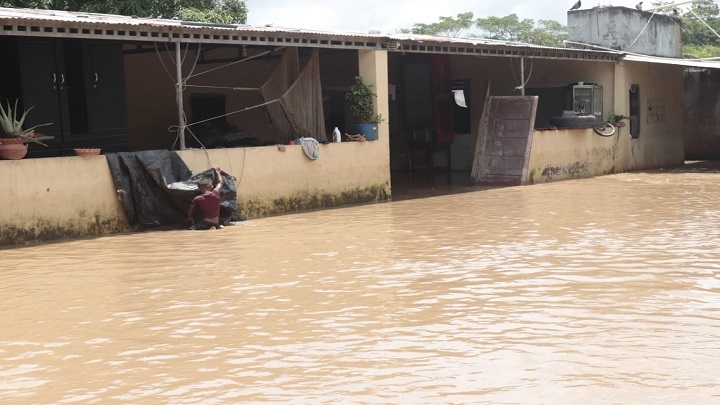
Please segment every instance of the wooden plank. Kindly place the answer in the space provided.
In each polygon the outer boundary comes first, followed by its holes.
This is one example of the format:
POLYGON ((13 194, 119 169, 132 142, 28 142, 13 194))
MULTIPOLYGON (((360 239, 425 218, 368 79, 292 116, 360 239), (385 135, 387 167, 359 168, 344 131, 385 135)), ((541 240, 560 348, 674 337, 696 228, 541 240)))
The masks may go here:
POLYGON ((471 173, 471 177, 474 183, 478 183, 480 177, 481 161, 485 148, 485 140, 487 136, 487 124, 489 115, 489 106, 491 82, 489 79, 486 83, 486 89, 484 101, 484 104, 478 129, 478 136, 476 140, 475 153, 474 152, 473 163, 471 173))
POLYGON ((487 97, 481 120, 471 176, 475 184, 508 184, 519 185, 527 183, 527 170, 530 153, 538 96, 513 96, 511 97, 487 97))

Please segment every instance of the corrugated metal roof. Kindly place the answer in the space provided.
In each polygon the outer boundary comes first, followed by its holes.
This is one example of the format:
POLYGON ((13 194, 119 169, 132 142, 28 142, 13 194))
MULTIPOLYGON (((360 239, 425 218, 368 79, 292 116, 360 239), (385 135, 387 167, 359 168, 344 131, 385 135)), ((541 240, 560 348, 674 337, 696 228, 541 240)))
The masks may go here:
POLYGON ((689 67, 713 69, 720 69, 720 61, 708 61, 692 59, 667 58, 650 56, 646 56, 633 54, 634 55, 625 55, 622 59, 624 60, 642 62, 656 63, 689 67))
POLYGON ((147 18, 106 14, 52 10, 17 8, 0 8, 0 19, 10 19, 67 22, 102 24, 110 24, 136 26, 163 27, 183 27, 199 29, 206 28, 225 30, 265 32, 302 33, 315 34, 327 34, 360 37, 378 37, 381 35, 350 32, 333 32, 284 27, 279 27, 268 25, 224 24, 217 24, 197 22, 187 22, 178 20, 147 18))
POLYGON ((583 60, 613 62, 620 56, 618 52, 564 48, 558 48, 479 38, 456 38, 409 34, 395 34, 387 35, 370 33, 321 31, 282 27, 235 24, 215 24, 92 13, 14 8, 0 8, 0 35, 108 39, 130 41, 163 41, 193 43, 208 43, 245 44, 269 46, 299 46, 356 49, 385 49, 392 51, 488 56, 583 60))
MULTIPOLYGON (((425 35, 413 34, 403 34, 397 33, 386 35, 391 40, 402 40, 418 42, 418 43, 430 41, 447 43, 448 44, 481 45, 515 46, 519 47, 545 49, 568 50, 568 48, 551 47, 525 43, 501 40, 490 39, 474 37, 469 38, 461 37, 446 37, 425 35)), ((590 52, 599 52, 594 50, 590 50, 590 52)), ((605 52, 608 53, 616 53, 614 52, 605 52)))

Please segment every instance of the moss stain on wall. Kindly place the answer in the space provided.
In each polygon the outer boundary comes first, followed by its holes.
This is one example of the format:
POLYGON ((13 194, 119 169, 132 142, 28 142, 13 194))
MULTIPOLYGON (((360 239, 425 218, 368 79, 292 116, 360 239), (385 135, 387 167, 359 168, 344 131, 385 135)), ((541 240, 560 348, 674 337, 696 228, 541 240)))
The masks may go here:
POLYGON ((549 165, 543 168, 541 175, 546 181, 551 181, 555 178, 566 179, 588 177, 590 176, 589 166, 590 162, 586 160, 587 161, 577 162, 570 164, 559 166, 551 166, 549 165))
POLYGON ((260 217, 287 213, 307 211, 340 206, 390 200, 391 193, 389 183, 362 188, 358 188, 337 193, 329 193, 323 190, 318 190, 313 193, 308 192, 300 193, 287 197, 272 199, 251 199, 243 200, 238 197, 238 207, 239 213, 252 217, 260 217))
MULTIPOLYGON (((0 246, 19 246, 48 241, 92 237, 133 231, 125 218, 102 218, 98 215, 89 213, 83 210, 78 212, 81 221, 62 223, 40 220, 20 226, 8 224, 0 227, 0 246)), ((319 190, 314 193, 307 192, 294 195, 290 197, 265 200, 260 199, 238 200, 238 213, 253 217, 259 217, 364 203, 386 201, 391 198, 390 187, 389 183, 385 183, 363 188, 358 188, 337 193, 331 193, 319 190)))
POLYGON ((88 217, 86 213, 87 222, 76 222, 60 224, 46 220, 39 220, 33 224, 29 224, 25 226, 5 225, 0 228, 0 246, 25 245, 47 241, 66 239, 73 239, 105 235, 116 233, 127 232, 131 230, 127 222, 122 218, 102 219, 98 216, 88 217))

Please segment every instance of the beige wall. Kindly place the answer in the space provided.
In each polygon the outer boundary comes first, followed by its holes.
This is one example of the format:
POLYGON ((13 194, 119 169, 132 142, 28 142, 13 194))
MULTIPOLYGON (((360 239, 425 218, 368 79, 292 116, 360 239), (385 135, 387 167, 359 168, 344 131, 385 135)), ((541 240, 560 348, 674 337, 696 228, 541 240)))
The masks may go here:
MULTIPOLYGON (((641 133, 639 139, 631 139, 628 126, 619 129, 616 135, 610 138, 604 138, 597 135, 591 129, 577 130, 535 131, 533 135, 528 173, 528 183, 534 183, 599 175, 611 173, 679 165, 684 161, 682 126, 684 89, 682 67, 640 62, 622 62, 618 63, 548 60, 525 60, 525 72, 530 77, 526 87, 542 87, 563 86, 580 81, 603 85, 603 119, 612 113, 629 115, 629 88, 631 84, 639 84, 641 97, 641 133), (658 115, 658 109, 662 109, 662 115, 658 115)), ((474 152, 483 106, 483 99, 488 80, 492 96, 521 95, 515 87, 520 85, 519 60, 515 59, 462 56, 453 58, 452 73, 454 79, 471 79, 471 101, 472 143, 469 148, 474 152)))
MULTIPOLYGON (((132 150, 171 148, 176 139, 176 132, 167 130, 178 123, 175 89, 176 72, 173 60, 176 54, 162 47, 158 53, 130 54, 125 57, 129 131, 132 150)), ((190 105, 190 96, 195 93, 205 93, 224 94, 226 98, 226 112, 234 112, 263 103, 258 90, 235 90, 231 88, 245 88, 256 89, 262 85, 275 67, 278 58, 269 59, 265 57, 230 65, 226 63, 208 63, 198 64, 193 71, 196 52, 188 51, 183 64, 183 77, 192 73, 197 76, 189 78, 183 92, 184 109, 189 125, 194 121, 190 105), (201 74, 212 69, 218 69, 209 73, 201 74)), ((247 130, 262 142, 274 140, 274 135, 261 108, 232 114, 226 117, 227 122, 236 126, 241 130, 247 130)), ((217 59, 237 56, 238 50, 224 49, 205 53, 205 57, 217 59)), ((192 125, 186 133, 187 146, 200 147, 192 138, 192 125)))
MULTIPOLYGON (((386 200, 390 198, 390 179, 388 135, 388 126, 385 122, 379 125, 378 141, 332 143, 319 146, 319 158, 313 161, 308 158, 300 145, 291 145, 182 151, 178 153, 194 174, 216 165, 237 179, 239 212, 253 217, 352 204, 386 200)), ((0 199, 5 209, 0 210, 0 245, 11 245, 56 239, 98 235, 130 230, 116 191, 105 157, 101 155, 93 157, 70 157, 0 161, 0 199)), ((387 54, 383 51, 364 51, 359 54, 357 69, 367 82, 376 86, 378 94, 387 94, 387 54)), ((387 98, 380 98, 377 104, 377 112, 386 116, 388 112, 387 98)), ((148 101, 145 108, 168 112, 148 101)), ((159 125, 149 121, 140 121, 146 126, 159 125)), ((139 95, 148 89, 132 89, 139 95)))
POLYGON ((93 156, 91 157, 62 157, 39 159, 27 159, 12 161, 0 161, 0 199, 3 203, 3 208, 0 212, 0 245, 8 245, 33 241, 90 236, 128 230, 127 222, 117 197, 105 156, 93 156))
MULTIPOLYGON (((452 58, 452 79, 471 79, 471 116, 472 130, 469 155, 474 154, 487 86, 490 86, 490 96, 509 96, 522 94, 515 88, 520 85, 520 63, 518 58, 460 56, 452 58)), ((579 82, 596 83, 603 86, 603 104, 606 114, 613 111, 615 76, 615 68, 613 63, 557 60, 526 60, 524 64, 525 74, 529 80, 525 87, 563 87, 569 84, 579 82)), ((556 140, 557 135, 545 137, 546 143, 543 143, 542 132, 536 148, 534 145, 533 158, 537 161, 538 157, 534 155, 539 154, 544 157, 536 165, 552 165, 556 162, 562 167, 577 161, 579 154, 583 155, 589 144, 579 143, 577 139, 569 137, 569 143, 562 140, 556 140)), ((587 165, 597 165, 596 161, 587 165)), ((558 179, 563 177, 552 177, 558 179)))
MULTIPOLYGON (((178 152, 194 174, 217 165, 237 179, 239 212, 253 217, 352 204, 386 200, 390 197, 389 166, 386 157, 386 143, 377 141, 334 143, 320 146, 319 158, 313 161, 307 158, 300 145, 287 145, 284 152, 276 146, 218 149, 208 151, 190 150, 178 152)), ((98 235, 130 230, 123 210, 119 202, 105 156, 89 157, 70 157, 0 161, 0 198, 5 209, 0 210, 0 245, 22 244, 27 242, 98 235)))
POLYGON ((178 123, 177 107, 175 102, 174 67, 168 57, 164 47, 160 47, 162 59, 155 53, 133 54, 125 56, 126 95, 127 99, 128 128, 131 150, 168 149, 172 147, 177 134, 167 131, 169 127, 178 123), (164 68, 161 59, 166 63, 164 68))
POLYGON ((682 67, 650 63, 632 62, 620 62, 614 66, 614 79, 609 91, 605 90, 605 98, 612 97, 612 104, 605 103, 605 117, 610 113, 629 115, 629 86, 637 83, 640 87, 641 132, 638 139, 631 139, 628 126, 619 129, 614 137, 604 138, 597 135, 590 129, 543 131, 535 131, 533 135, 527 182, 535 183, 629 171, 680 165, 684 162, 682 126, 683 78, 682 67))
MULTIPOLYGON (((175 89, 176 72, 173 60, 175 56, 173 48, 169 51, 163 46, 156 52, 126 55, 125 62, 128 114, 131 150, 171 148, 176 140, 176 132, 167 130, 178 123, 175 89)), ((256 106, 264 102, 257 90, 243 90, 239 88, 256 89, 263 85, 276 66, 278 58, 265 56, 238 63, 202 63, 193 68, 197 53, 191 50, 186 53, 183 47, 183 75, 187 76, 192 71, 194 77, 189 78, 183 92, 184 109, 189 125, 193 122, 190 105, 190 95, 197 93, 213 93, 226 95, 226 112, 234 114, 226 116, 226 121, 242 130, 246 130, 261 143, 272 143, 277 139, 267 120, 264 110, 259 108, 233 113, 246 108, 256 106)), ((358 51, 321 54, 321 76, 323 89, 348 90, 359 70, 358 51)), ((240 47, 226 47, 202 53, 208 60, 237 58, 240 47)), ((192 139, 194 127, 190 126, 186 134, 187 146, 200 147, 192 139)), ((258 54, 259 50, 248 50, 249 57, 258 54)))
MULTIPOLYGON (((535 131, 533 138, 529 169, 529 182, 540 182, 681 164, 683 160, 682 125, 683 82, 681 68, 656 64, 629 62, 617 64, 556 61, 545 61, 534 66, 537 83, 549 83, 567 77, 569 81, 597 82, 606 86, 606 114, 612 111, 628 115, 628 89, 631 83, 641 87, 642 131, 639 139, 631 140, 626 126, 611 138, 601 138, 589 130, 535 131), (655 115, 648 114, 650 105, 655 106, 655 115), (662 117, 657 114, 658 106, 663 108, 662 117)), ((199 172, 216 165, 237 178, 239 211, 252 217, 390 199, 389 130, 386 121, 379 125, 379 140, 372 142, 348 142, 321 145, 319 159, 312 161, 307 158, 300 145, 284 146, 285 152, 276 146, 183 151, 179 154, 193 172, 199 172)), ((0 161, 0 197, 5 204, 0 213, 0 245, 20 244, 33 241, 104 234, 129 230, 105 158, 99 156, 0 161)), ((455 60, 453 77, 473 79, 473 123, 479 120, 485 81, 490 80, 493 95, 514 94, 515 83, 506 59, 484 59, 469 57, 455 60)), ((381 95, 388 92, 387 53, 383 51, 360 51, 357 58, 358 71, 381 95)), ((164 114, 171 123, 172 109, 148 101, 141 107, 164 114)), ((127 88, 138 96, 166 97, 152 89, 127 88)), ((388 117, 388 99, 381 96, 377 101, 377 112, 388 117)), ((137 121, 149 128, 165 126, 148 117, 148 121, 137 121)), ((149 82, 160 79, 148 70, 149 82)), ((172 86, 153 86, 172 93, 172 86)))
POLYGON ((237 179, 239 211, 252 217, 389 199, 390 194, 389 171, 387 161, 381 158, 384 146, 379 142, 348 142, 320 145, 319 158, 313 161, 307 158, 300 145, 274 146, 209 150, 207 154, 197 151, 182 151, 178 153, 194 173, 200 172, 212 166, 219 166, 237 179))

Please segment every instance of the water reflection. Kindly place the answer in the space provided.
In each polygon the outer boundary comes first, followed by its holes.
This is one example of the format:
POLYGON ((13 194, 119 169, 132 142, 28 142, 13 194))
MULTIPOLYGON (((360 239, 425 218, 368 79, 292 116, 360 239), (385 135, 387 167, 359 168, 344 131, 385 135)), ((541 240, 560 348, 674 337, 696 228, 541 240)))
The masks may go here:
POLYGON ((124 235, 2 251, 0 304, 0 403, 236 403, 240 402, 351 403, 688 403, 707 404, 718 395, 720 319, 720 214, 716 202, 720 184, 716 168, 707 164, 679 170, 624 174, 526 187, 506 188, 254 220, 216 232, 175 231, 124 235))

